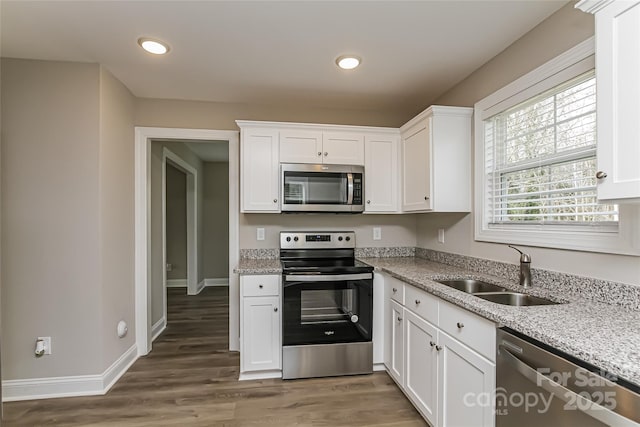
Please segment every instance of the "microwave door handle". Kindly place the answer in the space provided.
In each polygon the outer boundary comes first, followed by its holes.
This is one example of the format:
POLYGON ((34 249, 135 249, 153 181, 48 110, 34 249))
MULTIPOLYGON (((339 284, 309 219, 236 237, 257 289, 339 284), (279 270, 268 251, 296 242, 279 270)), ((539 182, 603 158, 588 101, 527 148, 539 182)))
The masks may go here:
POLYGON ((506 362, 514 369, 534 384, 557 397, 565 403, 573 402, 577 409, 589 416, 608 425, 623 426, 637 426, 638 424, 631 420, 581 395, 548 378, 515 356, 507 346, 500 344, 501 355, 506 362))
POLYGON ((353 181, 353 173, 347 173, 347 205, 352 205, 353 203, 354 184, 353 181))

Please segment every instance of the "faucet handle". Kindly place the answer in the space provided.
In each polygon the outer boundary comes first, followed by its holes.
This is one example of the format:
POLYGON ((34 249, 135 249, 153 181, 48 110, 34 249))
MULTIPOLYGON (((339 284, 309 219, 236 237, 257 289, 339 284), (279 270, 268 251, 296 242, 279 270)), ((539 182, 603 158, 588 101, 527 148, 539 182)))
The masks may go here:
POLYGON ((525 262, 530 263, 531 261, 531 257, 530 255, 523 252, 519 249, 517 247, 510 245, 507 246, 515 250, 520 253, 520 262, 525 262))

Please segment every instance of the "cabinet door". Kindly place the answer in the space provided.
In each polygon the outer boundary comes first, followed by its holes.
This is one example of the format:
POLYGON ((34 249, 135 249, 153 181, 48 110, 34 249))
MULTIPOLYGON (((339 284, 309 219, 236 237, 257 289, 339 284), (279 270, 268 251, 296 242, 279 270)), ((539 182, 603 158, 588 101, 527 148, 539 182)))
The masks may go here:
POLYGON ((430 144, 431 140, 431 116, 420 121, 403 133, 402 139, 403 173, 403 211, 419 211, 431 209, 431 184, 430 180, 431 156, 430 144))
POLYGON ((344 132, 324 131, 322 136, 323 158, 323 163, 330 164, 353 165, 364 165, 364 136, 361 134, 344 132))
POLYGON ((598 170, 607 174, 606 178, 598 179, 598 198, 603 200, 640 198, 640 169, 638 165, 640 155, 640 1, 620 1, 611 3, 596 14, 596 22, 597 118, 597 146, 598 170))
POLYGON ((486 427, 493 426, 495 421, 494 412, 493 392, 495 388, 495 365, 445 333, 439 331, 438 338, 438 372, 441 401, 439 407, 440 421, 438 425, 445 427, 471 426, 486 427))
POLYGON ((389 321, 391 324, 390 334, 391 338, 391 344, 390 359, 388 368, 391 375, 400 385, 404 385, 403 377, 404 353, 404 336, 403 331, 404 327, 403 314, 403 307, 391 299, 389 310, 391 317, 389 321))
POLYGON ((438 363, 436 346, 437 338, 437 329, 431 324, 405 309, 405 363, 404 367, 405 373, 405 392, 425 418, 433 425, 437 425, 438 405, 438 377, 437 373, 438 363))
POLYGON ((396 212, 398 209, 398 138, 393 136, 382 136, 366 135, 365 140, 365 212, 396 212))
POLYGON ((315 164, 322 163, 323 156, 322 147, 322 132, 309 130, 288 130, 284 129, 280 131, 280 162, 285 163, 304 163, 315 164))
POLYGON ((248 129, 242 129, 241 141, 242 177, 241 186, 242 190, 241 205, 241 212, 280 212, 278 200, 279 194, 278 132, 271 129, 248 129))
POLYGON ((280 298, 276 296, 269 297, 246 297, 242 299, 242 321, 241 338, 242 342, 241 357, 241 372, 272 370, 281 370, 281 347, 280 312, 279 308, 280 298))

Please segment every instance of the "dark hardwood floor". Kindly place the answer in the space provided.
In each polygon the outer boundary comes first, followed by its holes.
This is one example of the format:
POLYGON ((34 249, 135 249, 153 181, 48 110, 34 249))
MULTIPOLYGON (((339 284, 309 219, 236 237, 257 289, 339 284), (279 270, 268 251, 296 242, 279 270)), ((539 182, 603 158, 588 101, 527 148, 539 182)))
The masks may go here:
POLYGON ((154 342, 152 353, 139 359, 105 396, 65 398, 5 403, 3 426, 32 426, 45 425, 68 426, 340 426, 426 426, 423 420, 386 373, 380 372, 373 375, 286 381, 278 380, 238 381, 239 353, 228 353, 228 289, 211 287, 196 296, 186 296, 183 289, 169 289, 167 330, 154 342))

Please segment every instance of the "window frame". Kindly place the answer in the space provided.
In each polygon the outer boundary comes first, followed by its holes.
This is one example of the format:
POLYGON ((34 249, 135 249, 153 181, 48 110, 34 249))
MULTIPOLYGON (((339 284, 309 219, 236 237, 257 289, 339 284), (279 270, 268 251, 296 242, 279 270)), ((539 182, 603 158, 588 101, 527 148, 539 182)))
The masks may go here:
POLYGON ((523 76, 476 103, 474 107, 475 169, 475 189, 474 236, 476 241, 515 244, 521 245, 617 254, 640 255, 640 207, 631 205, 619 205, 619 220, 617 230, 613 230, 609 227, 588 226, 555 225, 551 227, 543 225, 523 224, 490 225, 487 202, 488 182, 485 170, 485 161, 484 120, 489 118, 595 68, 595 45, 594 36, 583 42, 523 76))

